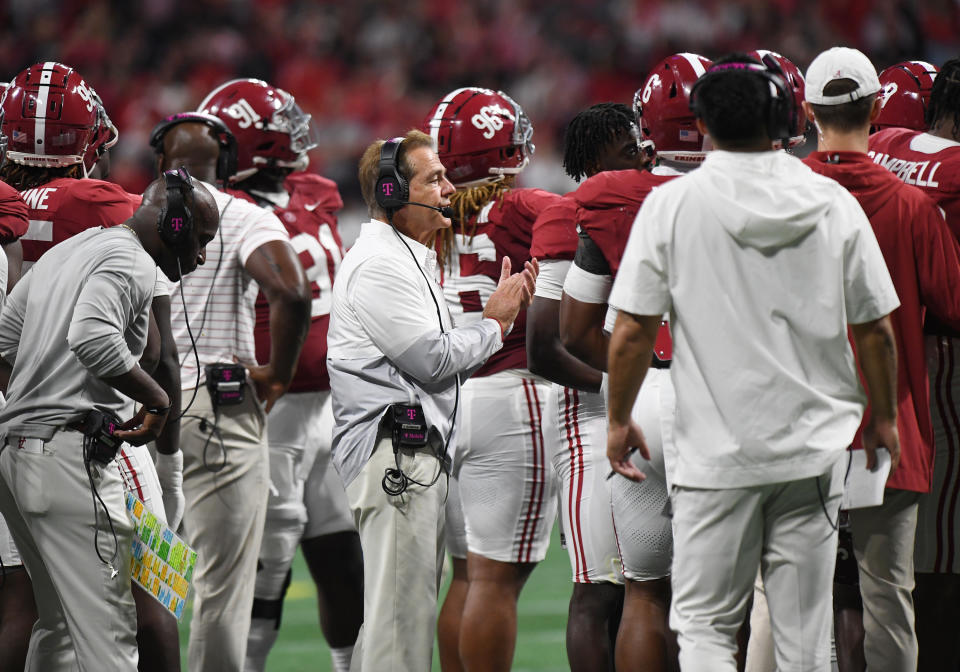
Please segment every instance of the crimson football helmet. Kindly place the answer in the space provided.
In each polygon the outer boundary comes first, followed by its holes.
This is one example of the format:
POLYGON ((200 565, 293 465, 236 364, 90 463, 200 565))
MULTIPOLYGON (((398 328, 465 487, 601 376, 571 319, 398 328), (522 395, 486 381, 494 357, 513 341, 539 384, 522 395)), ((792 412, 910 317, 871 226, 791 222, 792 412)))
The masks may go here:
MULTIPOLYGON (((795 118, 791 120, 791 135, 788 141, 788 147, 793 148, 802 145, 806 139, 806 133, 809 122, 803 110, 802 104, 805 94, 805 81, 801 72, 793 62, 779 53, 767 50, 755 50, 747 54, 770 67, 770 60, 778 66, 782 73, 793 98, 795 118)), ((780 141, 775 141, 775 146, 779 147, 780 141)))
POLYGON ((477 87, 455 89, 435 104, 422 123, 422 130, 434 139, 439 157, 447 171, 447 176, 457 188, 466 188, 502 180, 506 175, 517 174, 524 169, 536 149, 531 141, 534 127, 519 105, 505 93, 477 87))
POLYGON ((700 55, 689 53, 679 53, 668 57, 656 65, 649 74, 643 85, 634 95, 633 108, 643 139, 652 141, 659 156, 663 159, 681 163, 699 164, 712 146, 696 127, 694 114, 690 109, 690 92, 695 82, 712 65, 712 61, 700 55))
POLYGON ((935 65, 922 61, 905 61, 888 67, 878 75, 882 88, 880 93, 881 105, 880 113, 871 126, 871 132, 890 127, 902 127, 923 132, 927 127, 925 118, 934 80, 939 70, 935 65))
POLYGON ((222 84, 209 93, 197 108, 199 112, 215 115, 224 122, 237 140, 238 150, 237 174, 230 181, 239 182, 253 175, 260 169, 270 166, 302 171, 309 166, 308 151, 317 146, 310 115, 306 113, 297 105, 293 96, 287 92, 258 79, 235 79, 222 84))
POLYGON ((6 158, 15 163, 36 167, 57 168, 82 164, 84 176, 88 175, 104 151, 115 144, 118 138, 117 130, 108 117, 99 97, 77 72, 68 66, 54 62, 37 63, 19 73, 8 86, 2 101, 3 119, 0 129, 7 138, 8 145, 6 158))

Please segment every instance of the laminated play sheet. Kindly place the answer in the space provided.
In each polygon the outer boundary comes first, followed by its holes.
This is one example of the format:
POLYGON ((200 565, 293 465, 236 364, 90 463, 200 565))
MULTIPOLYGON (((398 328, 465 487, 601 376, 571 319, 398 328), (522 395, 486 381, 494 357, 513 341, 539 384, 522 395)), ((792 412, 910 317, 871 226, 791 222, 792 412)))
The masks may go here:
POLYGON ((132 547, 131 568, 132 579, 142 587, 170 611, 178 620, 182 618, 184 607, 191 589, 191 583, 198 554, 181 538, 165 525, 134 495, 128 492, 126 496, 127 509, 135 528, 132 547))

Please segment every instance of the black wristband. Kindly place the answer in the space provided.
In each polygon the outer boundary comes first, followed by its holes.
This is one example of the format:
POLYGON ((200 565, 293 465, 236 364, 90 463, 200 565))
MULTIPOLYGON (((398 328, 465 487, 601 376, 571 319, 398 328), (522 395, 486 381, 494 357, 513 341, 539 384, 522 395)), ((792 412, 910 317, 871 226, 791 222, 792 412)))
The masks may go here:
POLYGON ((165 407, 145 407, 146 413, 154 415, 165 415, 169 413, 171 406, 165 407))

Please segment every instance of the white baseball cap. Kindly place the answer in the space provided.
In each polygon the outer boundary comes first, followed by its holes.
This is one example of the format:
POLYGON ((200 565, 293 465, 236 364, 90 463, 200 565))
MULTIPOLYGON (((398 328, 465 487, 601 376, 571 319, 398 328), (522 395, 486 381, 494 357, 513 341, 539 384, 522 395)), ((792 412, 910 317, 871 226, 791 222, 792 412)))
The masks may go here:
POLYGON ((805 100, 813 104, 824 105, 837 105, 851 102, 879 92, 882 88, 875 68, 867 56, 858 50, 846 47, 834 47, 819 54, 811 63, 806 73, 805 100), (850 79, 857 83, 857 88, 848 93, 829 96, 823 94, 823 90, 830 82, 839 79, 850 79))

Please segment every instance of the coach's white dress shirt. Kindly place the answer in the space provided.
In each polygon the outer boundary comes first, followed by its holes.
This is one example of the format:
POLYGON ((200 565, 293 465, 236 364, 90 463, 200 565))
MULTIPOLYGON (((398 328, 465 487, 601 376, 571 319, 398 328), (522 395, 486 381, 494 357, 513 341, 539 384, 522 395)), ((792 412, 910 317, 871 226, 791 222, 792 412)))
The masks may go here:
MULTIPOLYGON (((503 346, 499 322, 484 318, 468 326, 454 328, 437 279, 437 253, 381 221, 373 220, 363 224, 359 238, 345 256, 333 289, 333 301, 328 338, 328 361, 334 416, 333 460, 346 486, 351 483, 372 454, 381 419, 391 403, 421 404, 427 421, 445 442, 454 425, 460 383, 503 346)), ((450 441, 451 453, 456 440, 454 436, 450 441)))

